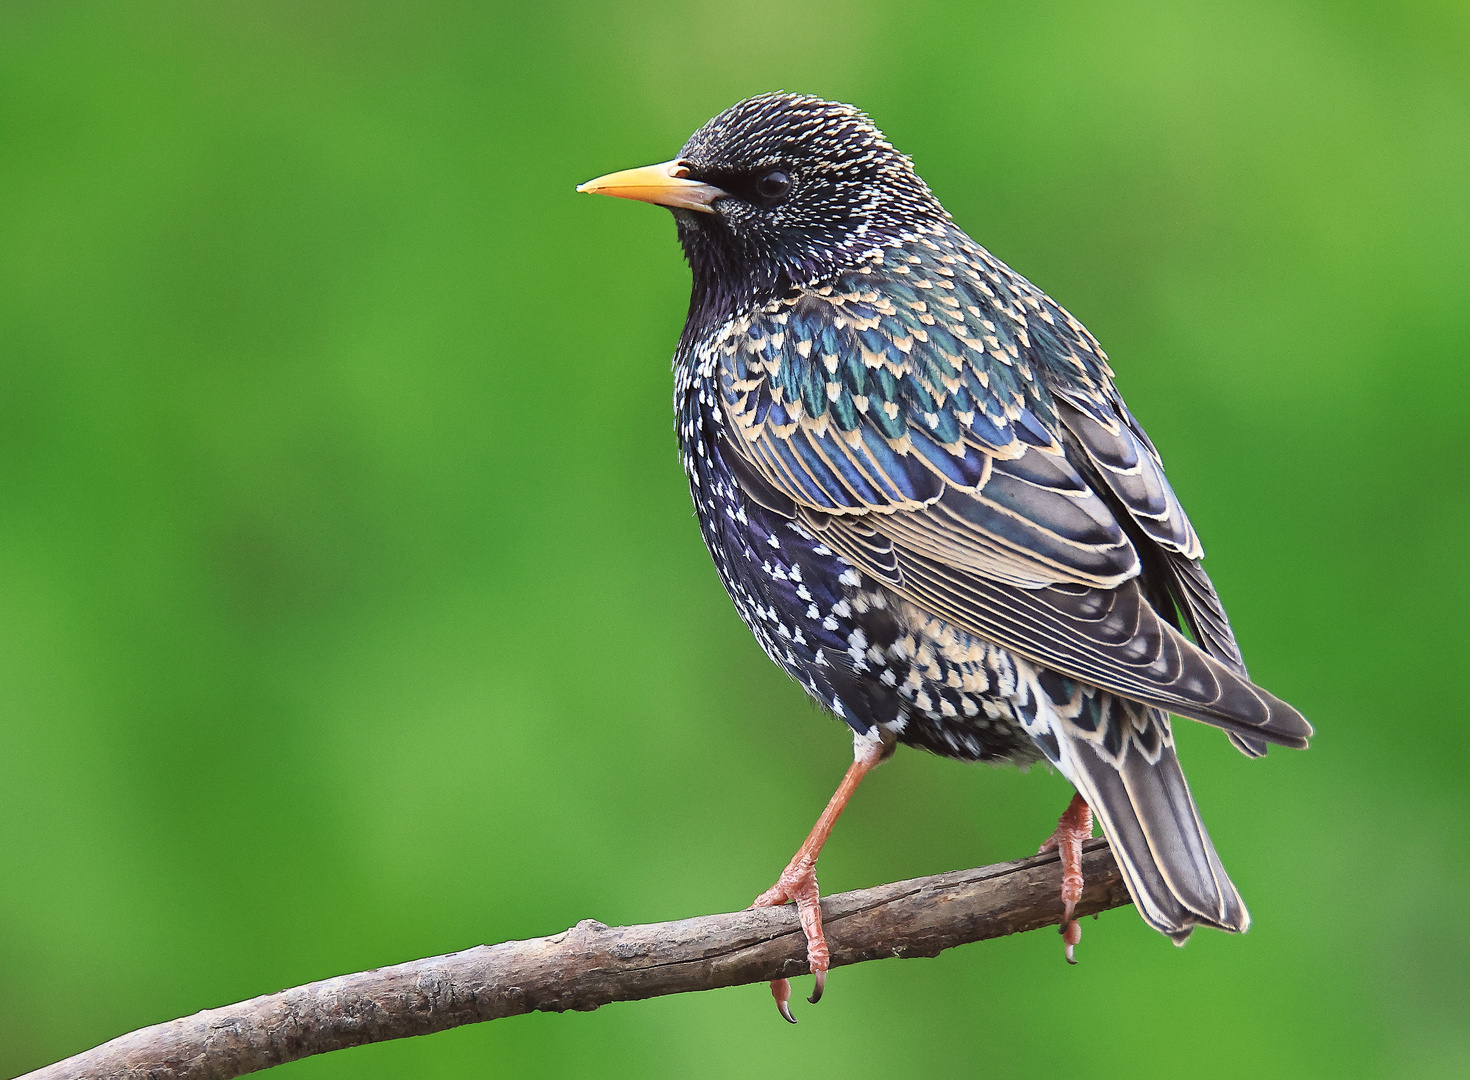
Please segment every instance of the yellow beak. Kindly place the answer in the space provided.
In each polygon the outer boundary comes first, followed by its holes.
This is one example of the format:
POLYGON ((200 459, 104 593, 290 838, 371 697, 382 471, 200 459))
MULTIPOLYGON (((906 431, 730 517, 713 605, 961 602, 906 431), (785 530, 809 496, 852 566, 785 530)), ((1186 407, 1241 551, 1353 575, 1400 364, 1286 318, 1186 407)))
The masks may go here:
POLYGON ((720 188, 685 178, 687 171, 677 160, 608 174, 578 185, 577 192, 602 194, 702 212, 713 212, 712 202, 729 194, 720 188))

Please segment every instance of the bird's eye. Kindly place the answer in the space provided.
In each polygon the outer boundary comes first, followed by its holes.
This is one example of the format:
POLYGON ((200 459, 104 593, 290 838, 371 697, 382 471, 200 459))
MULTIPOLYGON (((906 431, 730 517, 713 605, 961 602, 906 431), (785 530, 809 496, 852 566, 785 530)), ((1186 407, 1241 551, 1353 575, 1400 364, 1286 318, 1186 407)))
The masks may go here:
POLYGON ((784 197, 791 187, 791 180, 786 172, 779 170, 771 170, 760 176, 756 182, 755 188, 758 195, 767 200, 778 200, 784 197))

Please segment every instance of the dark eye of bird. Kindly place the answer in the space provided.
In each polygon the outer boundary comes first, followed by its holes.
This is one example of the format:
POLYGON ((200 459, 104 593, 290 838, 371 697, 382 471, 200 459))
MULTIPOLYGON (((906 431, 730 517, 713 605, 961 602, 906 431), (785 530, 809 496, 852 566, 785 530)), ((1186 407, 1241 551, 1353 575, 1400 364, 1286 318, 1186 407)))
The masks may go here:
POLYGON ((763 199, 772 200, 780 200, 786 195, 791 186, 791 180, 786 172, 779 170, 772 170, 763 174, 757 179, 755 187, 757 192, 763 199))

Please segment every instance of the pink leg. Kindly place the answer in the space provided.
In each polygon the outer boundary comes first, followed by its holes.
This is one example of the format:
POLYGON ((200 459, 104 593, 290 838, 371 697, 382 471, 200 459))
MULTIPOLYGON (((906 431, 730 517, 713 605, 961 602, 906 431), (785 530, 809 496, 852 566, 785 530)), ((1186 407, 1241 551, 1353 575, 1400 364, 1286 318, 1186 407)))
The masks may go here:
POLYGON ((1059 853, 1063 872, 1061 894, 1065 906, 1063 920, 1060 930, 1065 944, 1065 955, 1068 962, 1075 964, 1074 949, 1080 940, 1081 932, 1080 925, 1072 916, 1083 890, 1083 878, 1081 866, 1081 845, 1092 836, 1093 826, 1092 814, 1089 806, 1080 794, 1075 794, 1068 807, 1059 820, 1056 830, 1039 848, 1042 853, 1055 849, 1059 853))
MULTIPOLYGON (((803 844, 773 885, 755 900, 751 907, 777 906, 794 901, 806 940, 809 968, 814 976, 814 991, 809 1001, 814 1004, 822 998, 830 961, 830 953, 822 928, 819 890, 815 870, 816 861, 837 820, 863 777, 892 753, 894 742, 855 740, 855 760, 803 844)), ((797 1023, 788 1005, 791 991, 789 981, 783 978, 771 982, 771 992, 783 1017, 791 1023, 797 1023)))

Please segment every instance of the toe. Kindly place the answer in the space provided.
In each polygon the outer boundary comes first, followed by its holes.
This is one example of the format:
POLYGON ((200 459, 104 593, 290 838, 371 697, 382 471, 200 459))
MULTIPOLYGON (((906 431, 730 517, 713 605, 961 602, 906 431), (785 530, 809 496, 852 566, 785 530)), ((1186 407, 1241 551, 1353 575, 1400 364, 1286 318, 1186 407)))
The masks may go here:
POLYGON ((773 980, 770 985, 772 995, 776 1002, 778 1010, 784 1019, 792 1024, 798 1023, 790 1009, 789 1002, 791 991, 789 980, 783 979, 773 980))

